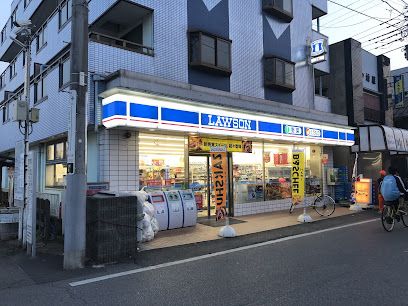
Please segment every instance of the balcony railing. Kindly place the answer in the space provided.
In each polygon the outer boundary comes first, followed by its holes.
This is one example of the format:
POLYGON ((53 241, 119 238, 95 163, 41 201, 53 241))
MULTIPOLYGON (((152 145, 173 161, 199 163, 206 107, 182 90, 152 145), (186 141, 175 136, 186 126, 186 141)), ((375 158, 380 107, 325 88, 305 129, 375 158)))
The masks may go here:
POLYGON ((382 123, 383 120, 382 119, 381 113, 380 111, 365 107, 364 110, 364 119, 370 121, 381 123, 382 123))
POLYGON ((154 56, 154 49, 150 47, 144 46, 133 42, 110 36, 105 34, 94 32, 90 32, 89 36, 91 41, 92 41, 104 44, 111 46, 116 47, 135 52, 151 56, 154 56))

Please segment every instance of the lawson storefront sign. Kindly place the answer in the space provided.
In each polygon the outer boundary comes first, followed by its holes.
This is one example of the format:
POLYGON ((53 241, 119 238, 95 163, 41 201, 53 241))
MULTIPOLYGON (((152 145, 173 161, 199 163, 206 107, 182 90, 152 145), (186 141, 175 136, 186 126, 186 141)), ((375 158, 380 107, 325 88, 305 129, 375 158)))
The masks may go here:
POLYGON ((116 94, 106 98, 102 101, 103 109, 102 123, 106 128, 123 127, 130 127, 182 131, 231 136, 246 137, 279 140, 289 140, 302 142, 334 144, 348 146, 352 146, 354 142, 354 133, 353 129, 331 127, 310 123, 299 122, 277 118, 270 116, 262 116, 224 110, 225 109, 214 109, 203 106, 193 105, 183 103, 164 101, 154 98, 120 94, 116 94))

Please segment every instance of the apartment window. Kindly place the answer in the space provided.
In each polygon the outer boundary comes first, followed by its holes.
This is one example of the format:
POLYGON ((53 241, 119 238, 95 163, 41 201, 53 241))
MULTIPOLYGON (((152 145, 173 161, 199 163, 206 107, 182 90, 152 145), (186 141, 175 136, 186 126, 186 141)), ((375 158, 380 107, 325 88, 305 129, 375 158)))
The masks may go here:
POLYGON ((34 83, 34 102, 36 103, 40 102, 46 98, 47 96, 47 95, 46 76, 44 74, 39 80, 34 83))
POLYGON ((26 8, 29 4, 31 1, 32 0, 24 0, 24 8, 26 8))
POLYGON ((190 59, 190 65, 198 68, 220 72, 228 75, 231 74, 231 41, 225 39, 201 32, 191 32, 190 35, 189 47, 190 59))
POLYGON ((371 80, 372 84, 376 84, 376 77, 374 76, 372 76, 371 80))
POLYGON ((10 20, 11 24, 11 29, 15 28, 14 27, 14 23, 16 20, 17 8, 19 7, 16 7, 12 13, 11 16, 10 20))
POLYGON ((42 27, 37 34, 36 41, 36 49, 37 53, 45 44, 46 46, 46 25, 42 27))
POLYGON ((290 22, 293 18, 293 5, 292 0, 263 0, 263 10, 268 13, 277 17, 287 22, 290 22))
POLYGON ((7 103, 3 105, 2 120, 3 123, 5 123, 9 121, 10 119, 10 103, 7 103))
POLYGON ((272 87, 291 91, 295 90, 295 64, 291 62, 281 59, 272 57, 270 58, 265 58, 264 73, 264 82, 266 87, 272 87))
POLYGON ((365 77, 367 82, 370 82, 370 74, 366 73, 365 77))
POLYGON ((1 43, 3 43, 6 39, 6 28, 5 26, 1 32, 1 43))
POLYGON ((70 83, 70 58, 65 58, 67 59, 63 59, 59 66, 59 83, 60 87, 62 87, 70 83))
POLYGON ((23 51, 22 54, 22 65, 24 68, 26 61, 26 51, 23 51))
POLYGON ((62 28, 70 19, 72 15, 72 0, 65 0, 61 5, 59 11, 59 28, 62 28))
POLYGON ((66 149, 67 147, 66 142, 57 142, 59 143, 48 144, 46 148, 46 169, 45 173, 46 179, 46 187, 50 188, 63 187, 64 185, 64 179, 67 174, 66 157, 66 149))
POLYGON ((4 87, 6 85, 5 80, 5 72, 3 72, 0 76, 0 89, 4 87))
POLYGON ((11 62, 9 66, 9 76, 10 80, 14 78, 16 75, 16 60, 15 60, 11 62))

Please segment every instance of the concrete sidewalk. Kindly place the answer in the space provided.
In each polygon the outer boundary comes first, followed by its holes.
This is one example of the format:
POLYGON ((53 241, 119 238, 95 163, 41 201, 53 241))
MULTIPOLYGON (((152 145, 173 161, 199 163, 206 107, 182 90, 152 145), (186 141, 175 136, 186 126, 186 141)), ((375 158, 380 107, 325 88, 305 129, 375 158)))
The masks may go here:
POLYGON ((60 281, 71 279, 78 279, 86 277, 103 275, 109 273, 114 273, 136 268, 149 266, 158 264, 212 253, 290 236, 353 223, 371 219, 378 218, 378 213, 371 211, 367 211, 359 213, 346 215, 319 221, 308 224, 300 224, 244 235, 231 239, 220 239, 165 248, 145 251, 138 253, 137 257, 132 260, 127 260, 119 263, 107 265, 100 267, 94 267, 90 266, 82 270, 70 271, 64 271, 62 268, 63 259, 62 254, 44 254, 40 252, 37 257, 33 259, 29 258, 16 242, 0 242, 0 291, 9 288, 16 288, 60 281))

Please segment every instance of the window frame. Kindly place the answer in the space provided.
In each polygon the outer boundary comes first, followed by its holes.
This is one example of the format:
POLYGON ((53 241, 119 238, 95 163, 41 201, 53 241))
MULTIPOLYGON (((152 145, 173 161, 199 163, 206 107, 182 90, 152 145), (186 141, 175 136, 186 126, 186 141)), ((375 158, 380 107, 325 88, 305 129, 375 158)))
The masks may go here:
POLYGON ((2 110, 2 123, 5 124, 10 121, 10 105, 9 103, 5 103, 7 104, 3 105, 2 110))
POLYGON ((188 39, 189 65, 192 67, 208 71, 215 72, 228 76, 232 74, 232 46, 232 41, 228 39, 221 37, 202 31, 195 30, 191 30, 188 34, 189 40, 188 39), (203 36, 209 37, 213 39, 215 46, 214 51, 215 65, 209 64, 211 63, 204 62, 202 56, 203 36), (219 50, 218 47, 220 41, 227 44, 229 49, 228 52, 229 64, 229 68, 224 67, 219 65, 218 54, 219 50), (193 50, 192 39, 193 35, 198 35, 198 46, 193 47, 198 49, 195 51, 198 53, 196 62, 192 60, 193 50))
POLYGON ((47 27, 47 23, 45 23, 39 30, 37 33, 35 40, 36 46, 36 52, 39 53, 47 44, 45 33, 47 27))
POLYGON ((24 9, 26 9, 31 2, 33 0, 24 0, 24 9))
POLYGON ((13 29, 15 25, 14 24, 15 20, 16 21, 17 16, 17 12, 18 6, 16 6, 16 7, 11 14, 10 18, 10 22, 11 30, 13 29))
POLYGON ((5 71, 1 74, 0 75, 0 89, 4 88, 6 84, 6 71, 5 71))
POLYGON ((11 80, 17 75, 16 68, 16 59, 14 59, 14 60, 10 62, 9 67, 9 79, 11 80))
POLYGON ((71 21, 72 15, 72 9, 68 8, 71 7, 72 7, 72 0, 64 0, 60 5, 58 11, 58 26, 59 30, 60 30, 65 27, 65 25, 69 23, 71 21), (60 22, 62 21, 62 15, 64 12, 64 10, 66 14, 64 22, 60 22))
POLYGON ((67 141, 65 140, 61 140, 57 141, 48 143, 45 144, 45 172, 44 170, 45 176, 45 188, 63 188, 63 186, 57 185, 55 183, 55 174, 56 170, 55 170, 57 165, 61 165, 67 167, 67 141), (53 177, 54 184, 52 185, 47 185, 47 166, 53 166, 54 178, 53 177), (63 158, 61 159, 56 159, 56 146, 62 143, 63 145, 63 158), (49 146, 53 146, 53 160, 49 159, 48 152, 48 148, 49 146))
POLYGON ((7 31, 6 26, 2 29, 1 34, 1 44, 3 44, 7 37, 7 31))
POLYGON ((48 97, 47 89, 47 85, 44 86, 44 82, 46 81, 47 74, 43 75, 34 82, 34 104, 37 104, 47 99, 48 97), (39 85, 40 83, 41 94, 39 97, 39 85), (44 95, 44 88, 46 89, 44 95))
POLYGON ((291 2, 291 12, 286 11, 282 8, 281 8, 276 4, 277 0, 262 0, 262 8, 266 13, 271 14, 289 23, 293 20, 294 16, 293 15, 293 0, 286 0, 291 2))
POLYGON ((58 66, 59 68, 59 84, 60 90, 69 86, 71 81, 70 78, 69 78, 67 82, 64 83, 63 77, 64 75, 64 63, 68 61, 70 61, 70 56, 68 53, 65 57, 61 58, 61 59, 58 66))
POLYGON ((373 74, 371 77, 371 83, 375 85, 376 83, 376 78, 373 74))
POLYGON ((296 74, 295 63, 279 57, 273 56, 264 57, 264 86, 269 88, 273 88, 280 89, 293 92, 296 88, 296 74), (276 71, 276 62, 279 61, 283 63, 284 71, 283 70, 284 82, 282 83, 278 82, 276 76, 277 75, 276 71), (289 64, 293 69, 293 84, 286 84, 286 73, 287 75, 286 68, 289 64), (267 68, 272 68, 273 74, 270 81, 268 80, 267 73, 270 69, 267 68), (266 66, 271 64, 271 67, 266 66))

